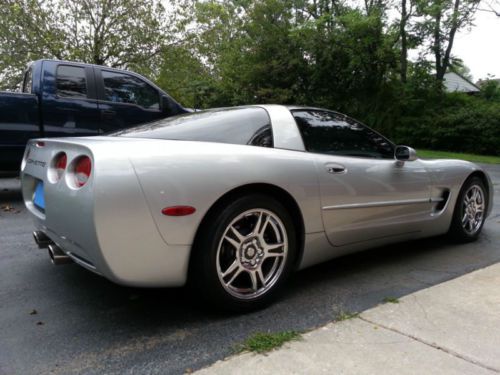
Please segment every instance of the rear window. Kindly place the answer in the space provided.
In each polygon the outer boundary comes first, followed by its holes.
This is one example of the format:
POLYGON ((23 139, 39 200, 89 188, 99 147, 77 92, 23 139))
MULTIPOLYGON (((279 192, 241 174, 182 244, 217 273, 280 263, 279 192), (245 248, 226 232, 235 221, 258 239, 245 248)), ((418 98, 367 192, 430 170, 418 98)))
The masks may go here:
POLYGON ((57 67, 56 82, 57 95, 60 97, 83 98, 87 98, 87 87, 85 71, 83 67, 61 65, 57 67))
POLYGON ((261 108, 236 108, 234 109, 219 109, 185 114, 161 120, 110 134, 114 136, 160 139, 198 141, 250 145, 265 147, 273 147, 273 140, 270 120, 266 111, 261 108))

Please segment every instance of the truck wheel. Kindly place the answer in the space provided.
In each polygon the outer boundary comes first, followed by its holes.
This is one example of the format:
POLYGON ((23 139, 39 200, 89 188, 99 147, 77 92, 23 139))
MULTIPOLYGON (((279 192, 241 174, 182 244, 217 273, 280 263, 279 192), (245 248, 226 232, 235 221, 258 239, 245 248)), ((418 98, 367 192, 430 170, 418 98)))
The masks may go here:
POLYGON ((214 304, 220 309, 236 311, 248 311, 261 308, 273 301, 289 276, 297 250, 297 245, 295 229, 289 213, 281 203, 269 196, 255 194, 239 198, 213 213, 201 230, 196 242, 190 277, 193 278, 196 295, 201 296, 210 304, 214 304))

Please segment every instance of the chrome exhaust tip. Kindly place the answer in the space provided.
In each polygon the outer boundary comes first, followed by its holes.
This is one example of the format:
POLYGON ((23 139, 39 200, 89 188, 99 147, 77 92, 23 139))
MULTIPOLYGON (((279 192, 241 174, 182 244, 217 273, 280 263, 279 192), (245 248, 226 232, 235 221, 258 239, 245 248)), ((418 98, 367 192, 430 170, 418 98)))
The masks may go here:
POLYGON ((54 244, 50 244, 48 247, 48 251, 52 264, 56 265, 60 265, 69 264, 73 262, 71 258, 63 252, 61 248, 54 244))
POLYGON ((47 248, 51 243, 52 245, 52 241, 44 232, 40 231, 34 231, 33 233, 33 237, 36 243, 40 249, 47 248))

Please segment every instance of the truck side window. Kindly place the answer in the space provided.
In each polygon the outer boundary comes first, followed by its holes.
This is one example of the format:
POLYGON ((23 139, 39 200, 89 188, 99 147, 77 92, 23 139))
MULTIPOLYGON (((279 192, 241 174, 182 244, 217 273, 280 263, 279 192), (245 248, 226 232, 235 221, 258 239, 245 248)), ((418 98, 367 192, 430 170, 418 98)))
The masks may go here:
POLYGON ((61 97, 82 98, 87 98, 87 87, 86 80, 85 71, 83 67, 61 65, 57 67, 56 82, 56 91, 57 95, 61 97))
POLYGON ((145 82, 131 75, 108 71, 103 70, 102 74, 104 82, 105 96, 106 100, 114 102, 123 103, 135 104, 148 109, 160 109, 160 99, 158 91, 145 82))
POLYGON ((25 75, 22 90, 23 93, 32 93, 32 69, 30 68, 26 71, 25 75))

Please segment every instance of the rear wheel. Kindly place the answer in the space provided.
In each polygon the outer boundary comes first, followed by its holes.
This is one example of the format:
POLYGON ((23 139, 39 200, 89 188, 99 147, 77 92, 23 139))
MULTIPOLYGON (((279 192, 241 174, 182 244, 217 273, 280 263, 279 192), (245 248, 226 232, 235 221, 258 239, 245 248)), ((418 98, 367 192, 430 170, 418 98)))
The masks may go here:
POLYGON ((483 181, 478 177, 472 177, 467 180, 462 187, 457 200, 449 233, 454 240, 461 242, 468 242, 476 240, 482 229, 486 216, 487 199, 486 190, 483 181))
POLYGON ((267 196, 255 194, 239 198, 213 213, 206 221, 196 242, 190 277, 194 278, 195 295, 202 297, 210 303, 214 303, 220 308, 241 311, 257 309, 266 305, 274 299, 290 273, 296 252, 296 237, 294 227, 289 213, 281 203, 267 196))

